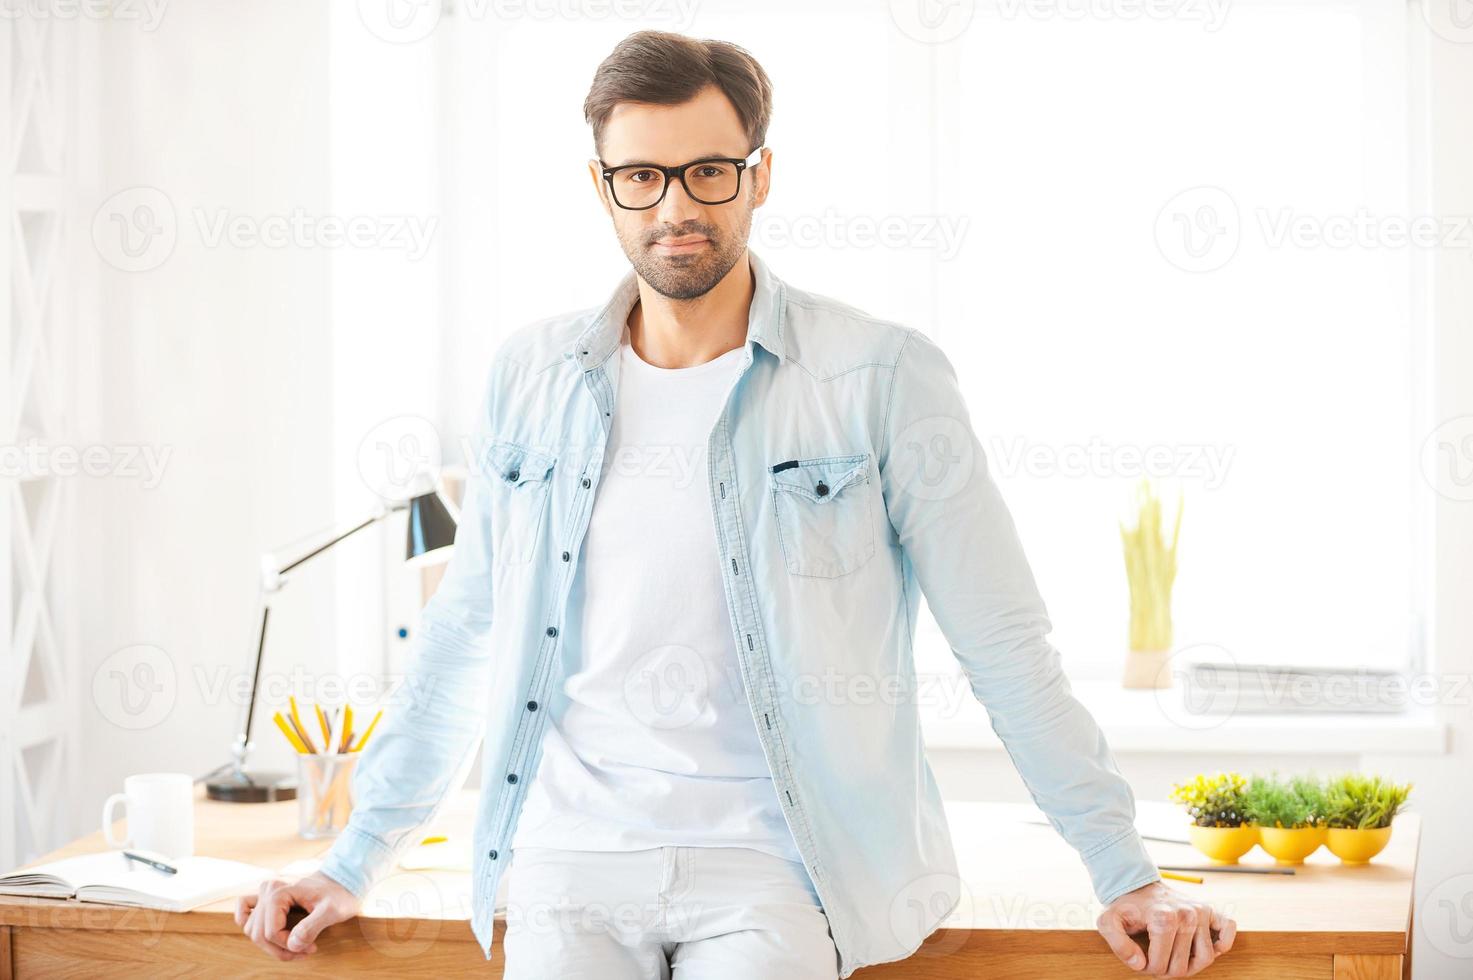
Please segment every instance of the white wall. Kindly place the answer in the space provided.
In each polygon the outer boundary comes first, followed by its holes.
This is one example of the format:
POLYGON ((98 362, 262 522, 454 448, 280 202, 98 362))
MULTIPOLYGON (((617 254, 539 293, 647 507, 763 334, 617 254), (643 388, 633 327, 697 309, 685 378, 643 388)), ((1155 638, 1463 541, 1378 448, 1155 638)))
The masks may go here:
MULTIPOLYGON (((79 260, 95 264, 99 281, 95 320, 81 323, 83 440, 170 453, 159 485, 120 476, 85 480, 78 495, 79 631, 84 790, 75 807, 73 834, 95 829, 99 803, 128 773, 155 770, 203 772, 226 760, 241 706, 217 685, 247 670, 254 626, 259 554, 334 523, 331 447, 333 356, 328 252, 320 249, 207 243, 196 219, 228 213, 254 223, 298 207, 319 215, 329 209, 327 7, 281 0, 245 5, 216 1, 170 5, 154 32, 126 20, 102 24, 97 99, 100 155, 90 161, 96 205, 124 188, 145 185, 173 205, 174 252, 151 268, 129 272, 114 267, 86 240, 90 214, 80 223, 79 260), (141 643, 158 653, 116 653, 141 643)), ((316 613, 332 603, 332 568, 313 566, 285 593, 275 609, 267 669, 330 667, 333 653, 332 617, 316 613)), ((289 762, 268 716, 257 736, 267 761, 289 762)))

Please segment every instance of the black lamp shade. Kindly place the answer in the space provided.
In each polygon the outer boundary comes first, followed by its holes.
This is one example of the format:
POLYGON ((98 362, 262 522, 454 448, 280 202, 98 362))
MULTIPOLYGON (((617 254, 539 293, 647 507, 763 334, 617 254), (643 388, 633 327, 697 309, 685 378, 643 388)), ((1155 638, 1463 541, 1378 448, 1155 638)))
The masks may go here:
POLYGON ((416 564, 430 564, 449 556, 440 553, 453 546, 456 533, 456 522, 437 492, 430 492, 409 500, 406 547, 406 561, 416 564))

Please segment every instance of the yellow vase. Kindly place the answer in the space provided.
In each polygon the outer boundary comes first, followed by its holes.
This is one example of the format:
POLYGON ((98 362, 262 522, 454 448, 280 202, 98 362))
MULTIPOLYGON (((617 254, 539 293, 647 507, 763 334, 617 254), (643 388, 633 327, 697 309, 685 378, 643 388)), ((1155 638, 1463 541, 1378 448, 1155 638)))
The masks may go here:
POLYGON ((1347 828, 1332 828, 1328 829, 1327 848, 1347 865, 1357 865, 1366 863, 1383 850, 1389 841, 1392 829, 1390 826, 1382 828, 1361 829, 1347 828))
POLYGON ((1320 827, 1292 828, 1268 827, 1259 827, 1259 842, 1266 852, 1273 856, 1279 865, 1299 865, 1325 842, 1327 835, 1326 828, 1320 827))
POLYGON ((1214 863, 1228 865, 1237 864, 1239 859, 1257 844, 1259 839, 1257 826, 1247 825, 1235 827, 1206 827, 1189 824, 1188 831, 1191 843, 1214 863))

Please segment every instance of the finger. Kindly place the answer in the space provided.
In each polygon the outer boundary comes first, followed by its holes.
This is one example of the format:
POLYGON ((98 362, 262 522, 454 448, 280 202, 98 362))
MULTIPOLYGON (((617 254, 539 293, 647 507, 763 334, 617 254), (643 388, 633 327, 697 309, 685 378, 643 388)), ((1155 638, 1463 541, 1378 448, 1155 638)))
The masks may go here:
POLYGON ((1219 955, 1228 951, 1233 947, 1236 934, 1236 924, 1235 920, 1214 910, 1212 920, 1213 927, 1219 934, 1215 944, 1215 949, 1219 955))
POLYGON ((1097 921, 1097 929, 1120 961, 1133 970, 1138 971, 1145 965, 1146 959, 1135 942, 1126 931, 1117 912, 1107 912, 1097 921))
POLYGON ((1164 976, 1167 972, 1176 930, 1175 914, 1169 905, 1160 904, 1151 907, 1148 913, 1148 949, 1147 956, 1149 973, 1156 976, 1164 976))
POLYGON ((263 904, 257 906, 248 924, 247 935, 254 944, 273 958, 284 962, 302 958, 303 954, 286 949, 282 944, 274 941, 271 937, 271 926, 267 917, 267 906, 263 904))
POLYGON ((1195 938, 1197 919, 1195 911, 1189 908, 1177 909, 1177 922, 1168 972, 1170 977, 1181 977, 1186 976, 1189 968, 1192 945, 1195 938))
POLYGON ((234 916, 235 921, 238 926, 245 926, 256 903, 256 897, 247 895, 239 897, 236 904, 234 916))
POLYGON ((327 901, 319 901, 310 913, 298 923, 291 931, 286 945, 288 949, 301 952, 316 952, 316 940, 321 931, 338 920, 335 915, 336 909, 327 901))
POLYGON ((1216 955, 1211 937, 1212 917, 1208 909, 1200 909, 1198 915, 1189 970, 1191 975, 1200 972, 1212 963, 1216 955))

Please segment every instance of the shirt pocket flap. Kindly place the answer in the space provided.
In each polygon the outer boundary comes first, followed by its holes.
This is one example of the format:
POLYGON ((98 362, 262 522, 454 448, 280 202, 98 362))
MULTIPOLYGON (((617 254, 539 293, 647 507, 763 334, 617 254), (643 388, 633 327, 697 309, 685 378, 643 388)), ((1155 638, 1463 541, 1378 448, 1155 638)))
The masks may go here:
POLYGON ((555 463, 555 457, 512 442, 498 442, 490 445, 486 453, 490 471, 509 486, 519 486, 531 482, 546 480, 550 475, 555 463))
POLYGON ((791 460, 769 466, 773 489, 799 494, 813 501, 821 503, 835 498, 850 486, 867 481, 869 474, 869 455, 865 453, 803 460, 791 460))

